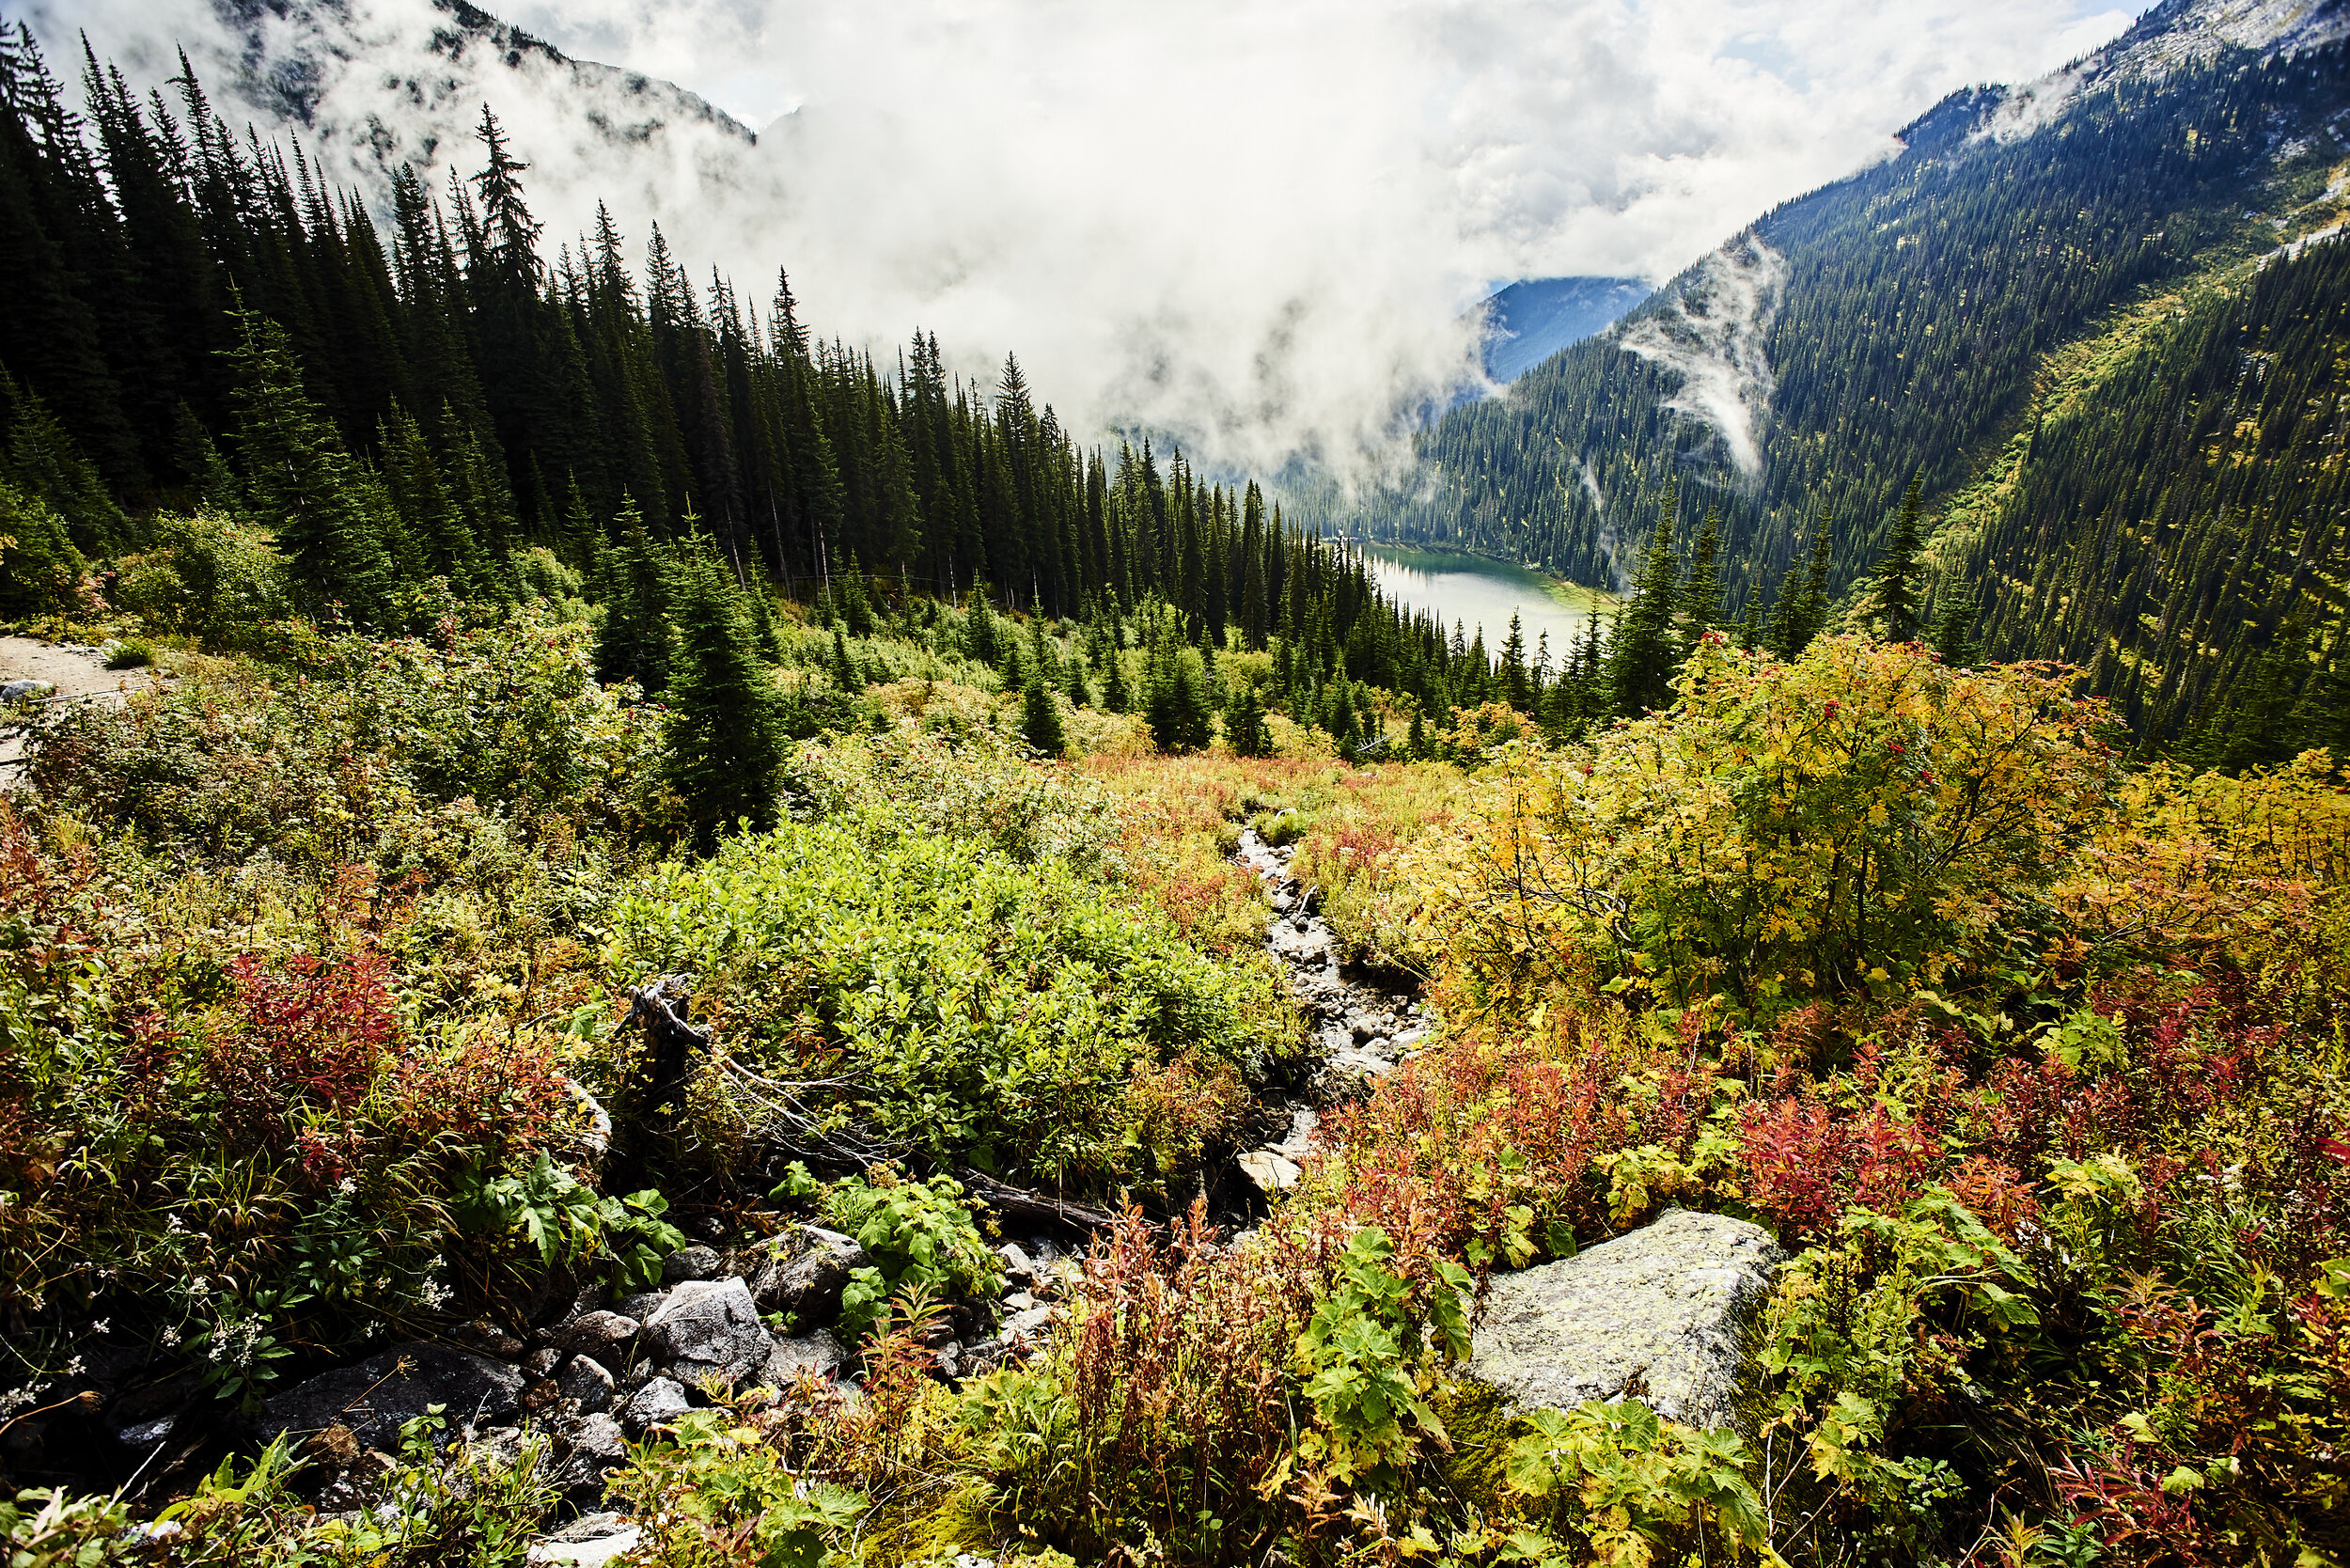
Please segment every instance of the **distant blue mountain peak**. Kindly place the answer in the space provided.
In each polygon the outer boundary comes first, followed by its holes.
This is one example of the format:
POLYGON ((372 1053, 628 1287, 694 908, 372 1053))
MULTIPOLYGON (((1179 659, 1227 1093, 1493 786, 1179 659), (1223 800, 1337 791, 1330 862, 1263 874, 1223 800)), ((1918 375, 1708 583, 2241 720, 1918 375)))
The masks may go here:
POLYGON ((1505 384, 1563 349, 1603 331, 1650 296, 1653 287, 1637 279, 1592 276, 1572 276, 1524 280, 1501 288, 1482 304, 1485 330, 1482 362, 1488 378, 1505 384))

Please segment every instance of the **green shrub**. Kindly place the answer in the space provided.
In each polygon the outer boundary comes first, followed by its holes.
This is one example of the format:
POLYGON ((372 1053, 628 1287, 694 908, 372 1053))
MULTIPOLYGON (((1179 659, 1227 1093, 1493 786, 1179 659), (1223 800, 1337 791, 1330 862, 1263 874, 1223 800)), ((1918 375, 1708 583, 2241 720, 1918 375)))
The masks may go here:
POLYGON ((228 514, 207 511, 189 516, 163 515, 155 520, 149 548, 118 563, 113 598, 155 628, 233 641, 243 632, 287 615, 291 602, 283 565, 264 532, 228 514))
POLYGON ((119 641, 106 656, 103 666, 112 670, 146 667, 152 665, 155 652, 151 644, 142 639, 133 638, 119 641))
POLYGON ((575 821, 635 828, 668 809, 649 780, 656 754, 655 715, 598 686, 588 672, 584 629, 539 624, 521 615, 496 625, 454 633, 443 643, 324 639, 305 645, 312 672, 277 680, 246 669, 193 674, 169 692, 140 696, 119 709, 68 704, 37 731, 30 777, 47 800, 81 816, 133 828, 149 847, 236 860, 264 849, 298 862, 336 864, 371 860, 388 873, 417 864, 421 822, 442 804, 560 812, 575 821))
POLYGON ((870 1180, 852 1177, 830 1186, 823 1199, 823 1215, 831 1226, 854 1237, 876 1262, 854 1271, 842 1297, 840 1328, 852 1342, 863 1340, 888 1298, 920 1291, 934 1298, 982 1301, 991 1298, 999 1278, 999 1263, 976 1227, 960 1184, 942 1176, 924 1183, 901 1178, 878 1168, 870 1180))
POLYGON ((870 812, 728 840, 707 863, 665 865, 628 891, 616 909, 606 973, 615 988, 654 973, 693 972, 721 1026, 721 1044, 772 1077, 822 1077, 838 1114, 948 1163, 1102 1192, 1121 1183, 1163 1180, 1241 1109, 1240 1074, 1261 1068, 1292 1028, 1265 976, 1202 958, 1157 922, 1125 912, 1058 863, 1027 865, 976 844, 916 833, 885 815, 870 812), (1167 1074, 1183 1077, 1184 1092, 1168 1093, 1167 1074))
POLYGON ((657 1190, 645 1189, 621 1197, 600 1195, 554 1163, 542 1148, 523 1174, 472 1175, 461 1185, 454 1207, 461 1224, 475 1233, 503 1239, 518 1236, 529 1246, 541 1268, 603 1262, 613 1295, 650 1289, 660 1282, 663 1262, 685 1243, 683 1234, 663 1218, 668 1202, 657 1190))
POLYGON ((78 588, 88 565, 70 540, 65 523, 49 505, 0 480, 0 615, 21 616, 63 613, 75 607, 78 588))

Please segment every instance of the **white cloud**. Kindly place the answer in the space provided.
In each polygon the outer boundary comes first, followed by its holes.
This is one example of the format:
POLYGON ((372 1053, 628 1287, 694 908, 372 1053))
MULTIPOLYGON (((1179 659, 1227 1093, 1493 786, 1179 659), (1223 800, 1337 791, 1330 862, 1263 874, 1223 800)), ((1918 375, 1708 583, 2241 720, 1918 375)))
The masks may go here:
POLYGON ((209 0, 38 0, 30 18, 55 51, 81 25, 145 83, 168 73, 170 39, 185 39, 226 104, 239 60, 221 15, 259 15, 264 42, 245 70, 300 54, 304 29, 341 40, 314 57, 329 167, 355 174, 372 151, 355 132, 373 116, 404 154, 470 168, 475 149, 459 141, 485 91, 508 123, 551 235, 577 231, 604 196, 636 244, 654 218, 701 276, 714 261, 762 301, 782 263, 818 327, 881 349, 922 325, 979 375, 1011 348, 1073 429, 1152 425, 1223 463, 1268 466, 1298 449, 1341 462, 1390 447, 1402 416, 1472 363, 1460 314, 1493 278, 1590 273, 1669 276, 1768 207, 1884 154, 1893 131, 1952 87, 2034 76, 2121 29, 2128 14, 2061 0, 1203 0, 1181 7, 1128 0, 522 0, 506 18, 574 54, 678 81, 762 130, 753 152, 703 127, 621 145, 583 127, 588 98, 565 73, 439 60, 423 47, 438 16, 425 0, 290 0, 290 13, 209 0))

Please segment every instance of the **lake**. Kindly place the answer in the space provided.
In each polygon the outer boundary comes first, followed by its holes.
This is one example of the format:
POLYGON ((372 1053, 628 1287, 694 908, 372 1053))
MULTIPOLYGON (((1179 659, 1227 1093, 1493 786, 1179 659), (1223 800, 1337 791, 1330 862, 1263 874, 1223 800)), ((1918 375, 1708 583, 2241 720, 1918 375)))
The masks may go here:
POLYGON ((1481 624, 1488 651, 1497 656, 1512 613, 1520 616, 1528 659, 1534 658, 1538 636, 1546 632, 1554 668, 1580 635, 1594 605, 1601 611, 1603 629, 1618 599, 1609 593, 1566 582, 1523 567, 1464 553, 1424 551, 1381 545, 1357 546, 1383 594, 1408 610, 1423 611, 1442 620, 1448 632, 1457 620, 1466 639, 1474 640, 1481 624))

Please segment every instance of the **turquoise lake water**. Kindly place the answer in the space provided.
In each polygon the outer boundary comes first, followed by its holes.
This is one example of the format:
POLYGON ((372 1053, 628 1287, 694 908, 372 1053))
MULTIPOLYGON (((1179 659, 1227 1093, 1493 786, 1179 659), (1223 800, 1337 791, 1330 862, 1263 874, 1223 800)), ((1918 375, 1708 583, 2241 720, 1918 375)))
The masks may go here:
POLYGON ((1533 657, 1539 635, 1546 633, 1554 666, 1581 634, 1591 608, 1598 607, 1604 626, 1617 601, 1612 595, 1544 575, 1530 569, 1462 553, 1423 551, 1384 546, 1365 546, 1360 549, 1380 588, 1393 603, 1440 618, 1448 630, 1458 620, 1465 637, 1473 640, 1481 625, 1488 651, 1497 653, 1512 613, 1520 616, 1528 659, 1533 657))

